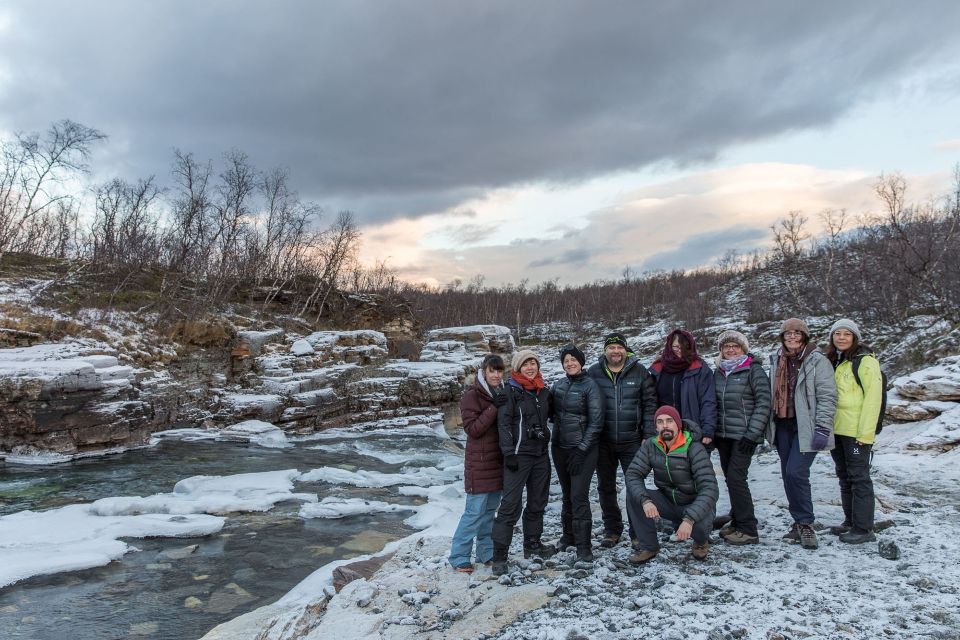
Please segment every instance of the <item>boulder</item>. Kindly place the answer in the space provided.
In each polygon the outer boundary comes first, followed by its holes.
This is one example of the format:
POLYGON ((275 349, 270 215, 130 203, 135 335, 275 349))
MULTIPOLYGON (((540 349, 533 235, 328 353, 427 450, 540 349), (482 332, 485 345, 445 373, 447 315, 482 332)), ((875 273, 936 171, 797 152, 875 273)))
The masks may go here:
POLYGON ((432 330, 427 333, 427 341, 420 354, 420 361, 446 362, 477 366, 482 357, 489 353, 493 353, 508 356, 514 352, 515 344, 512 335, 507 327, 496 325, 473 325, 475 326, 451 327, 432 330))
POLYGON ((957 403, 948 401, 934 400, 919 401, 901 396, 897 391, 893 390, 888 395, 888 400, 886 410, 886 415, 894 419, 908 422, 913 421, 928 420, 956 407, 957 403))
POLYGON ((900 396, 920 400, 953 401, 960 401, 960 355, 940 359, 936 364, 908 375, 900 377, 893 381, 893 385, 900 396))

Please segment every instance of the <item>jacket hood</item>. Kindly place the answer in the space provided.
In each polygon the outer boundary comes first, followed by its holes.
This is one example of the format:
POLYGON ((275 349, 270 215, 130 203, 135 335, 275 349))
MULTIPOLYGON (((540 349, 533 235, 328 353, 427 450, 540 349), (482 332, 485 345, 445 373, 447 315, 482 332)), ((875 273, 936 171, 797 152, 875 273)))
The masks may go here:
POLYGON ((686 419, 682 419, 683 426, 683 430, 689 432, 692 440, 699 442, 703 436, 702 430, 700 428, 698 423, 692 420, 686 419))

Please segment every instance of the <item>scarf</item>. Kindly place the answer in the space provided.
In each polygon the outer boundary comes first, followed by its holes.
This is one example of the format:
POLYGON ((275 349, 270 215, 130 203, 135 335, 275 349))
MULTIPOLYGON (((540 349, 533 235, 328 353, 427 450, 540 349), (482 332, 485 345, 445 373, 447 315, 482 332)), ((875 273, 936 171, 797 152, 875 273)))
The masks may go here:
POLYGON ((657 437, 657 442, 664 452, 668 453, 683 446, 687 441, 686 431, 680 430, 677 436, 669 446, 665 443, 659 435, 657 437))
POLYGON ((799 370, 804 358, 816 348, 814 344, 808 343, 803 349, 791 353, 784 345, 778 352, 778 363, 774 388, 774 402, 775 416, 779 418, 791 418, 795 417, 794 399, 799 370))
POLYGON ((689 368, 692 363, 696 361, 698 357, 695 338, 691 333, 683 329, 676 329, 667 336, 664 349, 660 359, 664 370, 670 373, 678 373, 684 371, 689 368), (680 356, 675 355, 672 349, 672 342, 677 335, 683 335, 689 343, 691 352, 688 360, 680 356))
POLYGON ((540 371, 539 370, 533 379, 530 379, 517 372, 511 372, 511 378, 525 390, 535 394, 546 387, 540 371))
POLYGON ((752 362, 751 356, 744 354, 742 356, 732 359, 719 359, 719 367, 723 372, 725 376, 729 376, 734 370, 738 369, 745 364, 749 366, 748 360, 752 362))

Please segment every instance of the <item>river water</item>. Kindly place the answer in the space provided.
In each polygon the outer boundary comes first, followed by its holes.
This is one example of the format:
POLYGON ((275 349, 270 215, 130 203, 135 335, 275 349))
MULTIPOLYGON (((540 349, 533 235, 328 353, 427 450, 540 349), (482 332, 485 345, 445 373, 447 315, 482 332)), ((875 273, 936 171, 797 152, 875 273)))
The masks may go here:
MULTIPOLYGON (((281 503, 266 513, 231 513, 220 533, 198 538, 126 539, 138 549, 103 567, 31 578, 0 590, 0 635, 1 639, 62 640, 97 640, 119 638, 196 639, 221 622, 275 601, 317 568, 333 560, 370 553, 413 531, 402 522, 411 512, 363 515, 339 519, 304 519, 298 516, 300 503, 281 503)), ((287 449, 270 449, 242 443, 163 440, 155 447, 45 467, 10 465, 0 468, 0 516, 27 509, 41 510, 113 496, 154 494, 171 491, 177 481, 192 475, 226 475, 297 468, 301 471, 327 466, 395 473, 400 471, 405 452, 417 452, 418 459, 443 458, 457 453, 456 445, 439 437, 365 436, 357 454, 356 440, 323 440, 324 445, 342 446, 340 451, 316 450, 317 442, 299 442, 287 449), (367 445, 388 456, 362 455, 367 445)), ((399 495, 396 488, 360 488, 319 483, 296 483, 295 491, 327 496, 368 498, 402 504, 417 504, 419 499, 399 495)))

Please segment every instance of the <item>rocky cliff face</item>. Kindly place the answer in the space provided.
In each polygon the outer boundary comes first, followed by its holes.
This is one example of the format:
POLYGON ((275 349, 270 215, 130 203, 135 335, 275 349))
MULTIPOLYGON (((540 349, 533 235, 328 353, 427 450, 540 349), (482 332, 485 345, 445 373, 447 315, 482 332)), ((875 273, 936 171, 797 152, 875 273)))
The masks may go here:
MULTIPOLYGON (((395 351, 383 332, 369 330, 316 332, 305 336, 288 334, 279 329, 239 331, 232 349, 195 351, 153 369, 139 369, 120 363, 124 356, 106 343, 89 340, 0 349, 0 452, 31 453, 48 452, 67 456, 146 444, 152 432, 182 425, 224 427, 248 418, 268 421, 291 433, 306 433, 354 422, 429 413, 456 405, 466 377, 475 370, 482 356, 491 351, 509 355, 514 343, 507 328, 490 325, 446 329, 432 333, 419 361, 389 358, 395 351)), ((455 421, 457 411, 445 411, 455 421)))
POLYGON ((0 449, 9 451, 19 447, 29 447, 62 454, 74 454, 106 448, 142 444, 162 421, 163 412, 158 413, 153 403, 143 401, 131 367, 119 364, 116 355, 102 345, 77 343, 70 345, 46 345, 0 350, 0 449))

